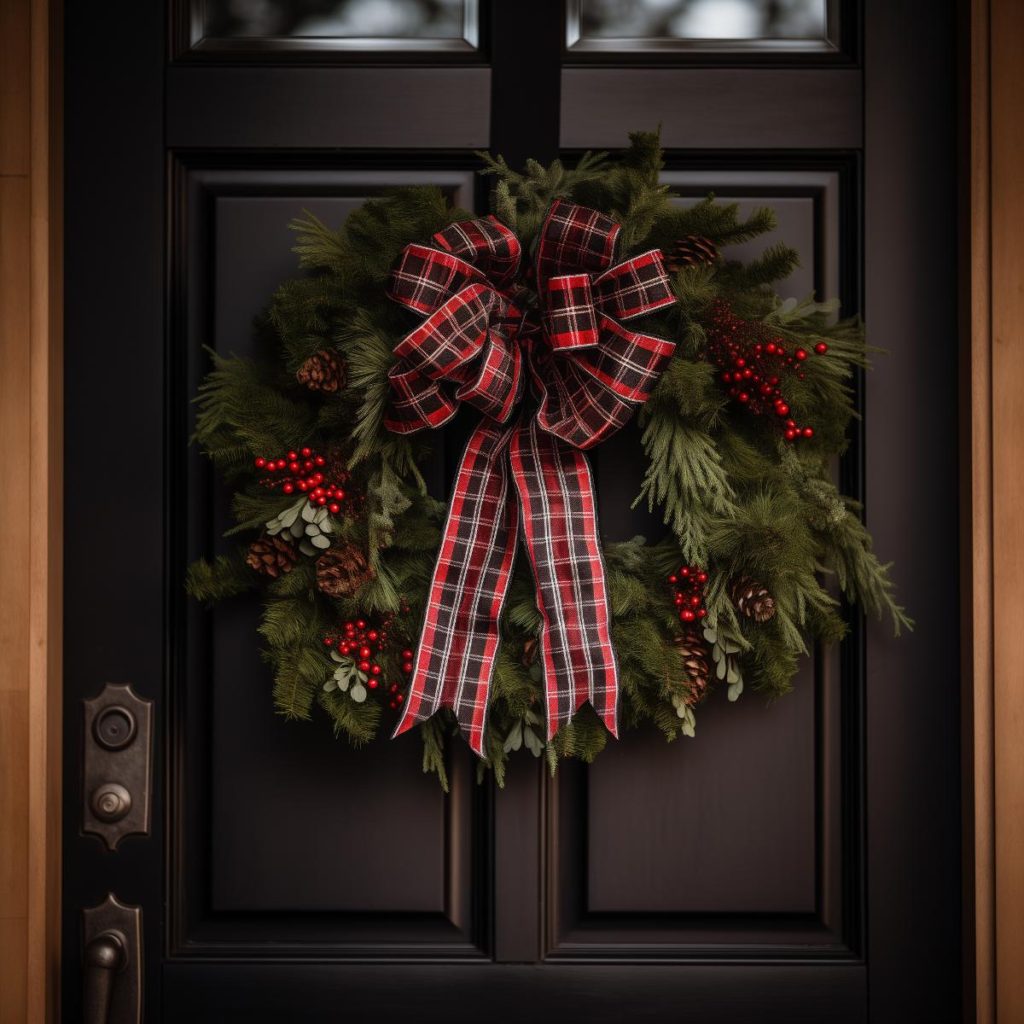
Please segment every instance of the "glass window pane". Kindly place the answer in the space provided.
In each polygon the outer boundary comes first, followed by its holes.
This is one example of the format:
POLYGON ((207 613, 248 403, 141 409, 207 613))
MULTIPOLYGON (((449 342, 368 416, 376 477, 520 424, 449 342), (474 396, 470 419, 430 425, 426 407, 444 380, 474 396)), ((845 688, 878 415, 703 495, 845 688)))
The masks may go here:
POLYGON ((829 0, 570 0, 570 43, 593 41, 603 50, 611 40, 624 41, 623 49, 631 49, 630 41, 669 44, 673 41, 696 43, 791 42, 801 44, 827 42, 829 34, 829 0))
POLYGON ((408 40, 460 40, 466 37, 467 0, 204 0, 204 36, 213 38, 244 39, 274 38, 408 40))

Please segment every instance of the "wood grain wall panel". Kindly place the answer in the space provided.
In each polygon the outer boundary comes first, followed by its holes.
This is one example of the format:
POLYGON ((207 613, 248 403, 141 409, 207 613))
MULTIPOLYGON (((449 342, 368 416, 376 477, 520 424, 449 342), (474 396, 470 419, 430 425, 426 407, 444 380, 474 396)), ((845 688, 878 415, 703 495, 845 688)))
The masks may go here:
POLYGON ((29 175, 31 155, 30 125, 31 121, 31 80, 30 75, 31 57, 31 3, 27 0, 0 0, 0 41, 3 45, 3 58, 0 62, 0 175, 29 175))
MULTIPOLYGON (((0 426, 0 444, 8 456, 4 486, 0 487, 0 718, 0 933, 8 943, 0 948, 0 960, 8 961, 0 970, 0 981, 11 985, 8 993, 0 984, 0 1021, 19 1022, 26 1011, 28 909, 29 775, 30 600, 31 508, 30 496, 31 414, 29 382, 31 374, 30 251, 30 180, 27 174, 0 176, 0 426)), ((11 129, 17 129, 21 119, 15 117, 11 129)), ((5 101, 0 115, 12 109, 5 101)), ((6 134, 6 126, 0 124, 0 134, 6 134)))
POLYGON ((1020 230, 1024 222, 1024 193, 1021 188, 1021 169, 1024 165, 1024 134, 1020 129, 1021 104, 1024 99, 1024 70, 1020 61, 1024 40, 1024 6, 1005 0, 993 0, 991 7, 991 255, 992 491, 994 687, 996 962, 996 1007, 1000 1024, 1024 1019, 1024 828, 1024 631, 1020 626, 1024 618, 1024 530, 1020 521, 1024 495, 1021 442, 1024 432, 1024 253, 1020 230))

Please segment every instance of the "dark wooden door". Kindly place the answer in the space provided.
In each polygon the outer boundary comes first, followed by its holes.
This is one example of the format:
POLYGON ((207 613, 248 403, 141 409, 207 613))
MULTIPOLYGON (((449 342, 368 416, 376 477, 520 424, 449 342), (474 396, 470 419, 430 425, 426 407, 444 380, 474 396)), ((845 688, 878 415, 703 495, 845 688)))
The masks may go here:
MULTIPOLYGON (((933 1022, 961 1020, 960 793, 958 680, 955 83, 953 2, 821 0, 827 17, 798 41, 680 44, 635 36, 681 30, 615 19, 646 5, 546 0, 369 4, 375 32, 388 11, 421 11, 434 42, 350 38, 358 21, 325 18, 330 4, 157 1, 111 6, 69 4, 66 16, 66 466, 64 1020, 81 1019, 81 910, 111 894, 142 909, 147 1021, 434 1020, 933 1022), (475 784, 469 752, 454 748, 450 797, 418 772, 419 742, 411 737, 354 754, 321 723, 288 724, 275 715, 254 640, 255 609, 242 602, 209 614, 187 601, 181 583, 188 559, 216 550, 225 499, 189 442, 191 397, 206 365, 202 344, 244 354, 252 317, 292 266, 286 222, 304 207, 335 223, 356 204, 396 183, 436 182, 464 207, 487 207, 472 151, 490 147, 515 162, 623 145, 627 130, 662 125, 667 180, 684 203, 708 191, 779 210, 779 234, 805 257, 792 294, 836 294, 868 320, 871 341, 889 351, 858 391, 863 420, 840 470, 846 490, 862 498, 881 556, 898 560, 902 594, 919 627, 899 642, 871 623, 806 664, 794 695, 769 706, 755 696, 708 706, 696 740, 668 746, 652 733, 628 734, 591 768, 569 765, 551 782, 523 751, 504 791, 475 784), (114 853, 82 829, 82 702, 113 680, 156 702, 151 834, 126 838, 114 853)), ((615 538, 649 527, 624 511, 638 486, 634 437, 625 432, 597 454, 602 525, 615 538)))

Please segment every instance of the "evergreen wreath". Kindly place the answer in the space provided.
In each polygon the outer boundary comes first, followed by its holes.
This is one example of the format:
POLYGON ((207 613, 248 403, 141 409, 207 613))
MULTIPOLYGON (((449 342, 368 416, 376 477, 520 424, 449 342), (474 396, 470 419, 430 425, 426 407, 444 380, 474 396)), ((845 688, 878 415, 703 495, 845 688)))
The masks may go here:
MULTIPOLYGON (((639 414, 646 471, 638 501, 662 512, 667 536, 602 545, 623 724, 629 728, 651 718, 667 739, 694 735, 696 706, 718 682, 734 701, 747 685, 772 697, 787 692, 810 641, 837 642, 847 630, 838 594, 879 616, 887 612, 897 633, 910 622, 894 599, 887 566, 877 560, 856 503, 838 492, 831 476, 854 414, 852 382, 867 357, 860 325, 835 318, 836 304, 779 299, 772 286, 797 267, 797 252, 778 244, 747 265, 723 257, 729 246, 772 231, 776 218, 766 208, 741 221, 736 205, 708 199, 683 209, 659 181, 662 160, 658 136, 638 132, 619 159, 587 153, 574 168, 528 162, 522 174, 483 153, 484 173, 493 176, 494 218, 534 253, 547 216, 559 199, 605 214, 618 226, 617 258, 661 251, 675 301, 643 318, 646 331, 676 343, 639 414)), ((366 203, 334 231, 309 214, 294 222, 301 275, 282 284, 257 325, 263 356, 253 361, 217 355, 200 390, 195 438, 234 491, 232 536, 249 537, 231 554, 193 563, 186 582, 192 597, 213 603, 256 588, 262 595, 262 651, 274 672, 274 705, 288 719, 309 719, 318 704, 339 734, 360 746, 402 713, 447 507, 429 495, 420 468, 429 455, 431 432, 403 434, 387 429, 396 346, 417 324, 386 292, 405 249, 474 216, 450 207, 438 189, 414 186, 366 203)), ((608 730, 588 706, 547 738, 543 670, 538 641, 542 623, 529 564, 519 554, 504 609, 479 763, 502 783, 509 753, 524 745, 555 768, 561 756, 592 760, 605 745, 608 730)), ((446 787, 444 746, 459 726, 448 711, 420 722, 425 765, 446 787)), ((524 288, 516 301, 537 302, 524 288)))

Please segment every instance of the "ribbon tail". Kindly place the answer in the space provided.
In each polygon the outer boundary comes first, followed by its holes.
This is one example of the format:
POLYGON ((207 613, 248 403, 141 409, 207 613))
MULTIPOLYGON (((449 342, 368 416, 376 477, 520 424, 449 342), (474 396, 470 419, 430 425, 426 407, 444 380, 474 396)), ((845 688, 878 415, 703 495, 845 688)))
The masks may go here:
POLYGON ((484 420, 471 435, 458 471, 443 537, 430 587, 428 602, 405 706, 394 735, 398 736, 444 707, 451 707, 473 751, 482 757, 489 692, 499 640, 499 619, 509 585, 518 532, 515 499, 510 490, 506 451, 511 431, 484 420))
POLYGON ((540 650, 544 672, 548 740, 589 700, 609 731, 617 737, 618 671, 610 633, 610 614, 607 587, 598 534, 595 496, 590 468, 584 453, 540 429, 535 418, 517 428, 510 441, 509 459, 521 506, 524 542, 532 564, 542 619, 540 650))

